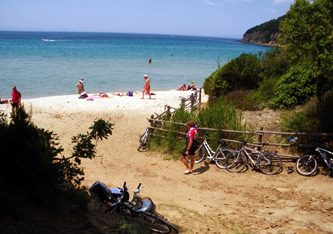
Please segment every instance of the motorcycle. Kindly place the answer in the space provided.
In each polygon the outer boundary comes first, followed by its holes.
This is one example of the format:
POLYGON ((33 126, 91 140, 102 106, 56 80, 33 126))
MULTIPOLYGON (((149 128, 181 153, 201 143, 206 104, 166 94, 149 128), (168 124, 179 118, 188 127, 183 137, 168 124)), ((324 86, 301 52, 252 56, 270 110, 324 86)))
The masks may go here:
POLYGON ((148 197, 142 198, 137 194, 141 192, 142 188, 140 183, 134 192, 131 202, 129 198, 128 188, 125 181, 122 188, 113 188, 109 189, 104 183, 100 182, 99 183, 95 182, 89 189, 90 193, 97 196, 102 202, 106 203, 110 207, 104 212, 115 211, 121 215, 131 218, 138 218, 142 220, 147 226, 151 230, 157 233, 165 234, 174 231, 174 233, 178 233, 178 229, 172 224, 165 220, 164 217, 156 212, 156 207, 152 200, 148 197))

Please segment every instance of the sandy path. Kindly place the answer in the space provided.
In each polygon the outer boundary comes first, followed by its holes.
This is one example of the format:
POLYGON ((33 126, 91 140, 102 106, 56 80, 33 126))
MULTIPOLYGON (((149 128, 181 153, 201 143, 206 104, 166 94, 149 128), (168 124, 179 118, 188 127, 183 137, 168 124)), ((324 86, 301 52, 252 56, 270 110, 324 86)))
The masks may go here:
POLYGON ((113 134, 109 139, 102 142, 97 146, 97 157, 92 160, 86 160, 82 163, 86 173, 84 184, 88 186, 98 179, 113 187, 121 186, 125 180, 130 185, 130 192, 141 182, 145 186, 142 192, 142 196, 149 196, 156 203, 158 211, 181 228, 181 233, 237 233, 237 231, 257 233, 333 233, 333 191, 331 187, 332 179, 323 174, 310 178, 302 177, 296 173, 288 174, 285 169, 281 174, 274 176, 266 176, 259 173, 250 171, 240 174, 233 174, 217 168, 214 164, 203 163, 196 165, 193 175, 183 175, 184 167, 180 161, 164 160, 164 155, 152 152, 137 152, 139 135, 143 133, 148 124, 147 118, 152 114, 163 112, 165 103, 174 106, 179 105, 179 93, 169 92, 156 94, 153 100, 139 100, 139 97, 116 97, 106 100, 97 100, 90 102, 83 100, 77 100, 76 96, 69 96, 27 100, 26 106, 31 103, 33 112, 33 120, 38 126, 52 130, 59 134, 66 154, 70 154, 72 136, 86 131, 93 121, 99 118, 109 120, 115 124, 113 134))

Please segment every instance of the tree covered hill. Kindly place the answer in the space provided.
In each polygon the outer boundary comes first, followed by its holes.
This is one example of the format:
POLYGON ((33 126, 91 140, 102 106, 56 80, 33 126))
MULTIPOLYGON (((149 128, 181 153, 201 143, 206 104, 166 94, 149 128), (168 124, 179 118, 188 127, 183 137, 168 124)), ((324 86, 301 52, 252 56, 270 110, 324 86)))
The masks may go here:
POLYGON ((264 23, 256 26, 247 30, 242 39, 241 42, 248 43, 258 44, 271 45, 278 45, 279 42, 278 42, 280 31, 279 29, 281 21, 284 20, 285 16, 286 15, 279 17, 278 19, 274 19, 264 23))

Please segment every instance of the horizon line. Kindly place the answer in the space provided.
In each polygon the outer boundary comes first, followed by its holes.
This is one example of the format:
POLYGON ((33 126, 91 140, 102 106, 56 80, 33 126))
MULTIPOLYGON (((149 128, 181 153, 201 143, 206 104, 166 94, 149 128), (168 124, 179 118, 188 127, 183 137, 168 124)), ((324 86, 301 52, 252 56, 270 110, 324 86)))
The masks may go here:
POLYGON ((72 31, 52 30, 19 30, 1 29, 0 27, 0 32, 25 32, 48 32, 71 33, 100 33, 119 34, 134 34, 153 35, 173 36, 197 37, 210 38, 235 39, 239 40, 243 38, 242 37, 230 36, 220 36, 194 35, 175 34, 163 33, 148 33, 128 32, 119 32, 95 31, 72 31))

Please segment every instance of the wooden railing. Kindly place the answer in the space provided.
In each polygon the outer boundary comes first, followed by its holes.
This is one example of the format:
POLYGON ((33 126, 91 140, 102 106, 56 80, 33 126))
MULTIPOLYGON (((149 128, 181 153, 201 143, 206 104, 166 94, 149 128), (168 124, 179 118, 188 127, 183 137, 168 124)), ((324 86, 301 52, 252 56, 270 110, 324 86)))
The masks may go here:
MULTIPOLYGON (((298 132, 286 132, 268 131, 264 131, 262 126, 259 130, 253 132, 236 130, 207 128, 205 127, 199 127, 199 132, 206 131, 212 131, 224 133, 250 134, 258 136, 258 140, 248 144, 248 145, 258 147, 260 150, 263 146, 286 147, 315 147, 318 145, 306 144, 290 143, 286 144, 282 143, 278 143, 264 142, 263 140, 265 134, 288 135, 293 137, 300 136, 311 136, 328 137, 332 137, 333 133, 320 133, 298 132)), ((163 129, 163 124, 165 123, 178 125, 182 126, 186 126, 186 124, 153 118, 148 119, 150 124, 150 128, 158 131, 167 132, 173 132, 183 136, 187 136, 185 132, 171 131, 173 130, 163 129)), ((289 158, 291 159, 300 157, 300 155, 282 154, 277 153, 279 156, 289 158)), ((226 142, 237 143, 242 144, 243 142, 238 140, 230 139, 219 139, 226 142)), ((151 133, 155 136, 156 134, 151 133)), ((201 136, 200 138, 205 138, 201 136)))

